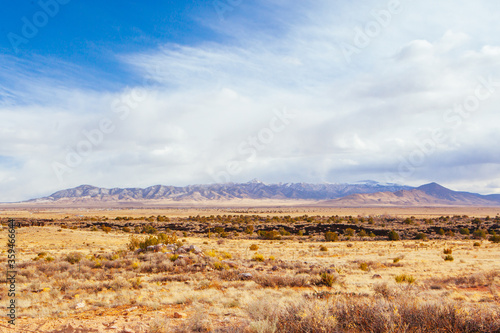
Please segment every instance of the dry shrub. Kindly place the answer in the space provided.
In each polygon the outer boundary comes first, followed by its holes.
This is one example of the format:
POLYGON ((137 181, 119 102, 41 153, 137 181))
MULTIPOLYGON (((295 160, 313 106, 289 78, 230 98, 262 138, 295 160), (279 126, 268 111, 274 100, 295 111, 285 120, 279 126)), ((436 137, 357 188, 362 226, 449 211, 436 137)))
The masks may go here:
POLYGON ((194 314, 187 319, 177 330, 179 332, 213 332, 213 327, 209 315, 202 305, 196 305, 194 309, 194 314))
POLYGON ((172 275, 167 275, 159 276, 155 277, 150 280, 152 282, 182 282, 191 281, 192 279, 192 277, 188 275, 180 274, 176 274, 172 275))
POLYGON ((258 284, 264 287, 269 287, 273 288, 280 287, 302 287, 307 286, 311 284, 311 276, 306 274, 298 274, 293 276, 291 275, 275 275, 262 274, 255 276, 254 280, 258 284))
POLYGON ((235 270, 224 270, 219 272, 218 276, 221 280, 228 281, 237 281, 241 279, 242 278, 238 275, 242 272, 235 270))
POLYGON ((424 302, 405 297, 391 301, 380 299, 359 298, 320 300, 310 299, 292 303, 280 304, 268 299, 269 304, 257 303, 263 308, 257 311, 255 305, 249 305, 247 311, 256 322, 266 321, 276 326, 276 332, 289 332, 294 333, 308 332, 312 333, 321 332, 444 332, 498 332, 500 328, 499 308, 480 305, 476 305, 473 309, 464 307, 461 303, 442 303, 424 302))
POLYGON ((484 286, 488 286, 494 283, 496 277, 500 276, 500 271, 492 271, 488 272, 482 272, 470 275, 465 275, 454 277, 450 277, 441 279, 433 278, 427 281, 432 284, 443 285, 447 285, 454 284, 458 286, 470 288, 475 287, 484 286))

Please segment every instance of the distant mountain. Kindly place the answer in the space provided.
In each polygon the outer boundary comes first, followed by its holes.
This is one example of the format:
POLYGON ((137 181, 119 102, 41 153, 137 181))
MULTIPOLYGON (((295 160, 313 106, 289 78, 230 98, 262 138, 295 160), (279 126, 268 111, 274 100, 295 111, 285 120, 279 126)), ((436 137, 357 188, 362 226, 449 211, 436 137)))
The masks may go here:
POLYGON ((162 204, 167 203, 173 205, 188 203, 199 203, 214 204, 233 201, 246 200, 249 204, 258 200, 293 202, 308 200, 312 204, 321 206, 350 207, 373 206, 500 206, 500 195, 482 195, 473 193, 453 191, 435 183, 426 184, 416 188, 408 186, 393 184, 382 184, 372 181, 363 181, 352 184, 324 184, 294 183, 266 184, 256 179, 246 183, 237 183, 198 185, 191 185, 183 187, 157 185, 145 188, 103 188, 87 185, 82 185, 74 188, 58 191, 47 197, 27 201, 26 203, 66 205, 102 205, 111 206, 115 204, 162 204))
POLYGON ((400 190, 392 192, 387 191, 374 193, 360 194, 354 194, 338 199, 322 202, 321 205, 334 206, 348 206, 352 207, 361 206, 500 206, 500 195, 482 195, 473 193, 453 191, 442 186, 436 183, 431 183, 409 190, 400 190))
POLYGON ((158 185, 145 188, 114 188, 110 189, 84 185, 79 186, 75 188, 58 191, 47 197, 32 200, 28 202, 50 202, 73 201, 78 202, 101 201, 105 202, 120 201, 172 200, 177 201, 200 201, 246 199, 276 199, 285 200, 289 199, 306 200, 323 200, 339 198, 356 193, 372 193, 384 191, 392 192, 412 189, 412 187, 393 184, 381 184, 373 181, 354 184, 316 184, 302 183, 266 184, 256 180, 246 183, 236 183, 201 185, 193 185, 182 187, 158 185))

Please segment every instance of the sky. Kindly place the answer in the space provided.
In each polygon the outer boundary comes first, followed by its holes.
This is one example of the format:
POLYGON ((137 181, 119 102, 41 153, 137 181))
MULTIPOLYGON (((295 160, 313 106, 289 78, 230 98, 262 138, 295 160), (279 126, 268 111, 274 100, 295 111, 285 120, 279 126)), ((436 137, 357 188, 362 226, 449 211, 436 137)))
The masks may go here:
POLYGON ((105 187, 145 187, 157 184, 178 186, 230 182, 246 182, 255 178, 268 183, 290 182, 347 183, 368 180, 417 186, 434 181, 453 189, 487 194, 500 192, 500 24, 500 2, 493 0, 439 0, 362 0, 354 2, 329 0, 305 1, 279 0, 168 0, 156 1, 8 0, 0 14, 0 202, 12 202, 48 195, 56 191, 84 184, 105 187))

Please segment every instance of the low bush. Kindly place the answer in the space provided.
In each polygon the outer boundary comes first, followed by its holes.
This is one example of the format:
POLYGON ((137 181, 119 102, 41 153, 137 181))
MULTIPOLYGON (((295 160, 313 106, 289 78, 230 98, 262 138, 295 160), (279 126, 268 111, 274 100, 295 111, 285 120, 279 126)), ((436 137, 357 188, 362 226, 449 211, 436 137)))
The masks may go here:
POLYGON ((400 274, 402 275, 397 275, 395 278, 395 280, 397 283, 401 283, 405 282, 411 284, 415 282, 416 280, 413 276, 405 274, 400 274))
POLYGON ((264 256, 261 254, 256 253, 253 257, 252 259, 253 261, 262 262, 264 261, 264 256))
POLYGON ((493 242, 494 243, 500 243, 500 235, 492 235, 494 236, 490 236, 489 241, 493 242))
POLYGON ((337 233, 335 232, 327 231, 324 236, 326 241, 331 242, 333 242, 338 241, 339 237, 337 233))
POLYGON ((467 228, 461 228, 459 231, 460 234, 465 235, 469 235, 470 233, 469 229, 467 228))
POLYGON ((269 299, 263 299, 249 305, 247 310, 253 322, 250 326, 250 331, 257 331, 257 322, 261 332, 315 333, 326 332, 379 332, 452 332, 457 333, 474 332, 483 333, 500 331, 500 317, 498 317, 498 306, 474 305, 473 309, 462 303, 450 302, 425 302, 414 300, 402 296, 392 300, 386 300, 362 298, 316 299, 311 298, 296 302, 280 302, 269 299))
POLYGON ((260 238, 268 240, 277 240, 281 239, 281 235, 278 231, 274 230, 268 231, 260 230, 257 232, 260 238))
POLYGON ((395 241, 400 240, 400 236, 399 235, 396 231, 392 230, 388 233, 388 239, 392 241, 395 241))

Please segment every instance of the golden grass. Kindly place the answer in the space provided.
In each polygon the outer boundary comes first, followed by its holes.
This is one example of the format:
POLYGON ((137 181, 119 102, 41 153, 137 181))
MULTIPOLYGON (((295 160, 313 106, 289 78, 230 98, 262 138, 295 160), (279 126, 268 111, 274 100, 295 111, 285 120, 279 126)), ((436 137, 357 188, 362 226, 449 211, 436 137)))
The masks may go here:
MULTIPOLYGON (((246 239, 219 238, 215 236, 184 237, 178 232, 179 239, 183 244, 199 246, 205 253, 204 258, 189 252, 183 260, 171 260, 173 254, 165 252, 135 254, 126 250, 130 234, 119 231, 110 232, 66 229, 57 227, 27 227, 18 229, 17 240, 19 271, 18 285, 19 329, 37 329, 41 332, 60 332, 65 324, 104 332, 108 324, 138 332, 161 332, 162 327, 168 326, 168 331, 212 330, 232 326, 235 332, 245 329, 251 332, 265 331, 277 326, 295 331, 340 312, 346 299, 358 300, 352 305, 369 304, 375 312, 380 297, 384 298, 385 309, 401 306, 397 298, 403 295, 412 301, 414 312, 424 311, 420 304, 427 302, 459 302, 461 309, 473 312, 486 306, 498 310, 500 283, 500 245, 483 239, 480 246, 474 246, 475 240, 427 240, 326 242, 319 238, 297 237, 281 240, 262 240, 255 235, 246 239), (305 315, 301 325, 283 326, 285 321, 294 317, 297 312, 305 315), (266 314, 270 314, 267 303, 284 322, 272 321, 266 314), (454 261, 444 261, 444 249, 453 254, 454 261), (402 279, 405 283, 397 283, 397 278, 403 275, 412 279, 402 279), (252 273, 252 278, 241 278, 242 273, 252 273), (321 311, 311 312, 311 307, 319 307, 321 311), (258 251, 251 251, 251 245, 256 245, 258 251), (55 258, 50 263, 46 258, 55 258)), ((112 214, 131 216, 132 210, 98 214, 92 210, 89 216, 112 214)), ((7 234, 5 227, 0 234, 0 244, 6 244, 7 234)), ((2 299, 6 297, 6 286, 2 284, 0 291, 2 299)), ((4 249, 0 261, 5 264, 6 254, 4 249)), ((327 321, 330 328, 341 324, 327 321)), ((141 210, 136 216, 150 215, 141 210)), ((69 212, 64 210, 61 215, 67 216, 69 212)))

